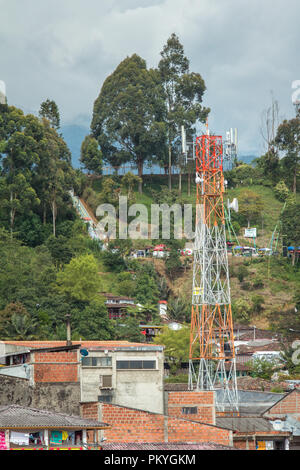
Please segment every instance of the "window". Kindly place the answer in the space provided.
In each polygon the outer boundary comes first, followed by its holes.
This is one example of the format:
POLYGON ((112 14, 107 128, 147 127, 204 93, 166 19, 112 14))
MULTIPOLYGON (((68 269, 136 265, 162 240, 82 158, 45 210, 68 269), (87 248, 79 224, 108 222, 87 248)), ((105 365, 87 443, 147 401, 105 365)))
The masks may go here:
POLYGON ((197 414, 198 412, 198 408, 196 407, 183 407, 182 410, 182 414, 188 415, 191 414, 197 414))
POLYGON ((117 362, 117 369, 120 370, 130 370, 151 369, 156 369, 156 361, 154 360, 150 361, 149 359, 148 361, 142 360, 133 360, 129 361, 121 360, 117 362))
POLYGON ((112 396, 110 395, 102 395, 98 396, 98 402, 105 403, 111 403, 112 401, 112 396))
POLYGON ((112 358, 110 357, 93 357, 87 356, 89 357, 84 357, 82 360, 82 366, 89 367, 111 367, 112 365, 112 358))
POLYGON ((103 388, 112 388, 112 376, 110 375, 101 375, 100 378, 100 387, 103 388))

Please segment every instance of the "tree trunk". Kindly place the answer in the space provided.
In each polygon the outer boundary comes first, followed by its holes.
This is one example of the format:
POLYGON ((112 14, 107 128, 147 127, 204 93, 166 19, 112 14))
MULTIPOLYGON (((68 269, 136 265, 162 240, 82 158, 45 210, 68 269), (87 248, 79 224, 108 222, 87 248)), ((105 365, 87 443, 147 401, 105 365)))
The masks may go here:
POLYGON ((169 189, 171 192, 172 186, 172 160, 171 149, 171 145, 169 145, 169 174, 168 181, 169 189))
POLYGON ((181 195, 182 187, 182 170, 180 166, 179 181, 179 192, 181 195))
POLYGON ((54 198, 52 201, 52 208, 51 206, 52 212, 53 228, 53 236, 56 237, 56 217, 57 213, 56 202, 54 198))
MULTIPOLYGON (((143 176, 143 163, 142 161, 138 161, 138 175, 142 180, 143 176)), ((141 180, 138 184, 138 191, 141 195, 143 192, 142 186, 143 184, 141 180)))
MULTIPOLYGON (((13 235, 14 216, 14 212, 13 209, 11 206, 10 216, 10 227, 11 239, 13 235)), ((12 206, 13 196, 12 190, 10 193, 10 201, 11 205, 12 206)))
POLYGON ((46 221, 47 216, 47 212, 46 203, 44 203, 43 208, 43 225, 46 225, 47 219, 46 221))
POLYGON ((191 194, 191 175, 189 171, 188 176, 188 196, 192 195, 191 194))

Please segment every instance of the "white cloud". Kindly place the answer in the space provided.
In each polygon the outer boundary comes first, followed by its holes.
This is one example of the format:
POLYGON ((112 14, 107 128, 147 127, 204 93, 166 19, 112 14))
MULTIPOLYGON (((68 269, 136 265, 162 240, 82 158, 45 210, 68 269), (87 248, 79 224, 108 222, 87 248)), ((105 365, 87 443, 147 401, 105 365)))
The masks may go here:
POLYGON ((239 127, 240 149, 244 152, 261 151, 261 141, 259 131, 261 111, 270 104, 270 90, 279 101, 282 113, 289 117, 293 112, 291 101, 291 82, 300 78, 297 46, 299 42, 298 19, 300 15, 300 5, 298 0, 283 1, 279 0, 200 0, 25 0, 0 0, 0 78, 6 82, 9 103, 21 106, 26 111, 37 111, 41 102, 48 97, 55 100, 59 106, 63 121, 76 122, 77 116, 86 115, 90 121, 94 101, 104 80, 124 58, 136 52, 147 60, 148 66, 156 66, 160 58, 160 52, 172 32, 177 33, 191 62, 191 69, 202 74, 207 86, 205 104, 212 109, 210 120, 215 132, 224 134, 228 127, 239 127))

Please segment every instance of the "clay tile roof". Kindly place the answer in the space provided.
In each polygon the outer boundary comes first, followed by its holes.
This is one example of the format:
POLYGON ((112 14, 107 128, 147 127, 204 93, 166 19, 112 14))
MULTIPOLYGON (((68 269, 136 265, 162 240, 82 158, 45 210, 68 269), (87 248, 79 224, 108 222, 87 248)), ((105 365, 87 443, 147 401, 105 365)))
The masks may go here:
MULTIPOLYGON (((140 347, 152 349, 155 349, 159 346, 155 344, 143 343, 137 343, 126 341, 72 341, 72 345, 80 345, 81 347, 89 349, 90 348, 110 349, 121 348, 135 348, 140 347)), ((67 341, 5 341, 2 343, 11 345, 22 346, 34 349, 47 348, 65 346, 67 341)))

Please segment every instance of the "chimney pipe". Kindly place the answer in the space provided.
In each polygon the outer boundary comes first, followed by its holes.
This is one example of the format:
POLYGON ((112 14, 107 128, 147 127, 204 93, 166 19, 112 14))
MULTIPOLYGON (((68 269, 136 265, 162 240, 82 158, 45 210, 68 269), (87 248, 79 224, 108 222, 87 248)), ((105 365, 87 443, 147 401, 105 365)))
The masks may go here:
POLYGON ((66 314, 65 318, 66 318, 67 337, 66 345, 69 346, 73 345, 72 344, 71 337, 71 314, 66 314))

